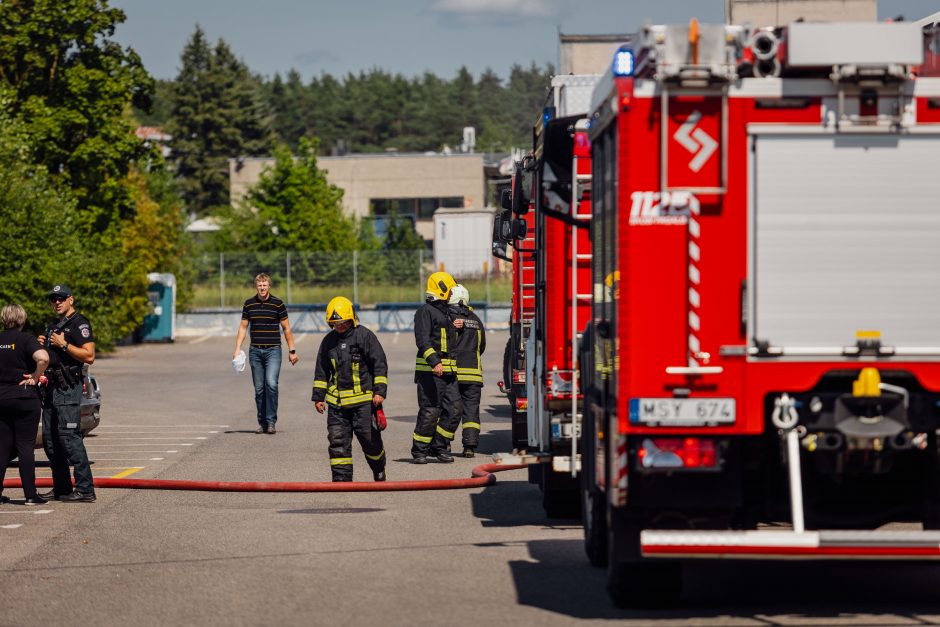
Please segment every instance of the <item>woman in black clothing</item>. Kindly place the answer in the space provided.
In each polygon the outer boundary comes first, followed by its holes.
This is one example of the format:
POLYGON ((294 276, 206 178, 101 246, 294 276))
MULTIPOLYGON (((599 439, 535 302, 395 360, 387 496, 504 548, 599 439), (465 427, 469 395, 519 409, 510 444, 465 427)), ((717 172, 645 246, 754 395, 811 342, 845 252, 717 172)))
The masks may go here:
MULTIPOLYGON (((22 331, 26 321, 26 312, 21 306, 13 304, 3 307, 0 311, 3 329, 0 333, 0 493, 5 474, 14 446, 19 458, 19 473, 27 505, 45 504, 46 500, 38 496, 35 483, 35 468, 34 447, 41 414, 41 400, 38 385, 41 377, 49 362, 49 355, 36 338, 22 331)), ((0 504, 10 500, 0 495, 0 504)))

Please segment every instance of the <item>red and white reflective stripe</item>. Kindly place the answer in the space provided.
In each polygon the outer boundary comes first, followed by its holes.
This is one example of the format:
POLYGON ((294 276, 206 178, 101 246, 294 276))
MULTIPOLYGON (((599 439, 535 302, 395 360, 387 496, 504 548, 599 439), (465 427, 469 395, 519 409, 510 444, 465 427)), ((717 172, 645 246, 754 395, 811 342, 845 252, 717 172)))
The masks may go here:
POLYGON ((711 531, 643 530, 641 534, 641 552, 646 557, 678 557, 712 559, 716 558, 737 559, 780 558, 807 559, 940 559, 940 536, 937 532, 847 531, 812 531, 799 533, 790 531, 711 531))
POLYGON ((610 491, 609 489, 610 502, 612 506, 621 507, 626 505, 628 482, 628 468, 627 439, 625 435, 621 434, 615 434, 613 440, 616 446, 615 467, 615 482, 610 491))
POLYGON ((698 199, 692 194, 688 194, 686 201, 688 205, 688 254, 689 258, 688 269, 688 304, 688 336, 689 366, 696 367, 701 365, 701 344, 700 340, 701 320, 700 314, 701 308, 701 276, 700 269, 701 253, 700 240, 701 236, 700 213, 700 205, 698 199))

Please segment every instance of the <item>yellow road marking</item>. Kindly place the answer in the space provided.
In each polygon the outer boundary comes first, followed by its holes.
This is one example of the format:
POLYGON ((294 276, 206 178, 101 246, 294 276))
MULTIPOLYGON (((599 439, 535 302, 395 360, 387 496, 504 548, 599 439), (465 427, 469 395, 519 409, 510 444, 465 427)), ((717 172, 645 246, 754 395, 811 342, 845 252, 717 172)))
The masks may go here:
POLYGON ((111 477, 117 479, 125 478, 137 472, 144 467, 132 467, 134 468, 129 468, 111 477))

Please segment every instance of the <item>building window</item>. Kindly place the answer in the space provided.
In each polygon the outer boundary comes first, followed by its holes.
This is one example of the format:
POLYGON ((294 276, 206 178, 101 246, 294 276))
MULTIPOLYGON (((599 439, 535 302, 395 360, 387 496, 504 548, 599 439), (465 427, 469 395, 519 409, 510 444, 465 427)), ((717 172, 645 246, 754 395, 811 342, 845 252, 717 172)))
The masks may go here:
POLYGON ((399 198, 376 198, 370 199, 370 206, 375 216, 385 216, 394 213, 400 216, 412 216, 412 219, 421 220, 431 220, 437 208, 464 208, 464 200, 462 196, 452 197, 399 198))

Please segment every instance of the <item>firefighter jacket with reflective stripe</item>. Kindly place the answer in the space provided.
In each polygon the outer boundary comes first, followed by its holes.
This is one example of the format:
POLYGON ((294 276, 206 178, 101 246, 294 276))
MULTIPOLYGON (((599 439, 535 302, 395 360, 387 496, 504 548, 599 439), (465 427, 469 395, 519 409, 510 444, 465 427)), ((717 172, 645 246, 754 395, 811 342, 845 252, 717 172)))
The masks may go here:
POLYGON ((387 362, 385 353, 374 333, 362 326, 355 326, 342 334, 332 331, 324 338, 319 348, 311 397, 314 402, 324 401, 335 407, 351 407, 372 401, 373 394, 387 396, 387 362))
POLYGON ((462 305, 451 305, 448 310, 452 321, 459 319, 463 320, 462 328, 456 330, 456 335, 451 352, 456 362, 456 371, 458 382, 465 383, 483 384, 483 378, 481 356, 485 352, 486 342, 485 329, 481 320, 469 307, 462 305))
POLYGON ((426 303, 415 312, 414 326, 415 339, 417 348, 415 372, 431 372, 434 366, 441 362, 445 373, 454 374, 456 367, 455 362, 450 352, 453 342, 456 338, 456 331, 450 322, 447 302, 436 300, 426 303))

